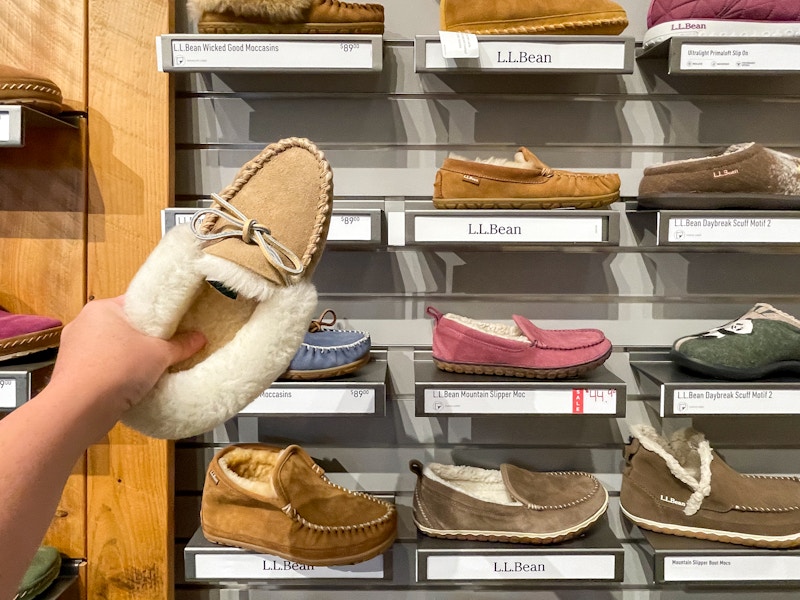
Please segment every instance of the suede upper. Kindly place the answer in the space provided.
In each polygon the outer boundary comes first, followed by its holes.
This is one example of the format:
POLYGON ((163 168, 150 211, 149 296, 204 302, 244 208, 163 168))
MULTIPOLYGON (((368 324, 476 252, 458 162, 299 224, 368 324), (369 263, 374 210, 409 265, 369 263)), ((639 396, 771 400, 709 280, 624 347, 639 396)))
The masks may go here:
POLYGON ((651 0, 647 18, 647 26, 651 27, 669 21, 691 19, 711 19, 765 21, 800 21, 800 2, 785 0, 651 0))
POLYGON ((0 309, 0 360, 10 359, 59 346, 62 325, 61 321, 47 316, 15 314, 0 309))

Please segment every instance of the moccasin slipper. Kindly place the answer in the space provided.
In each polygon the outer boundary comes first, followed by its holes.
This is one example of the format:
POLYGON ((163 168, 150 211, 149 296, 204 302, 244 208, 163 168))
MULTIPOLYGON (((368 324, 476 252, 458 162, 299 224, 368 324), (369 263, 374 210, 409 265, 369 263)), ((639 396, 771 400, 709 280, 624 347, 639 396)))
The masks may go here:
POLYGON ((44 592, 59 575, 62 561, 61 556, 56 548, 49 546, 40 546, 20 583, 14 600, 31 600, 44 592))
POLYGON ((52 114, 57 114, 64 110, 62 103, 62 94, 58 86, 50 80, 23 70, 0 64, 0 104, 22 104, 52 114))
POLYGON ((13 314, 0 308, 0 361, 10 360, 59 346, 62 327, 61 321, 50 317, 35 315, 13 314))
POLYGON ((197 355, 173 367, 142 402, 128 412, 122 422, 152 437, 174 439, 202 434, 236 415, 285 371, 302 340, 316 305, 316 291, 309 278, 321 255, 329 227, 333 193, 331 170, 322 153, 307 139, 289 138, 270 145, 240 170, 232 184, 215 197, 211 208, 199 210, 191 223, 173 228, 153 251, 130 284, 125 301, 126 314, 133 325, 147 334, 167 338, 181 331, 194 330, 203 332, 209 342, 197 355))

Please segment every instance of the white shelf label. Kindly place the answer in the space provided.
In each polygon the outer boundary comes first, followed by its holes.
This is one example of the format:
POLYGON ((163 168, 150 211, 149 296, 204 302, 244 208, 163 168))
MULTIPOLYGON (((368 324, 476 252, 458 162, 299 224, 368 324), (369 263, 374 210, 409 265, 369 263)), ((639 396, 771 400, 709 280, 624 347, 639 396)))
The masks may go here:
POLYGON ((675 390, 673 394, 673 413, 679 414, 800 414, 800 389, 782 389, 685 389, 675 390))
MULTIPOLYGON (((489 69, 550 70, 621 70, 625 68, 625 44, 620 42, 551 42, 517 41, 479 41, 478 46, 478 60, 480 68, 489 69)), ((431 69, 457 68, 458 63, 453 59, 444 57, 442 44, 438 41, 428 41, 426 46, 425 67, 431 69)))
POLYGON ((343 214, 340 213, 332 215, 327 241, 372 241, 372 220, 370 215, 360 214, 343 214))
POLYGON ((171 40, 173 68, 186 70, 201 69, 249 68, 253 69, 270 68, 282 69, 297 68, 320 69, 373 69, 373 52, 372 43, 368 41, 326 40, 303 41, 299 40, 266 40, 262 39, 250 41, 240 39, 207 41, 197 40, 171 40))
POLYGON ((190 213, 174 213, 175 225, 181 225, 179 224, 189 223, 195 215, 195 210, 190 213))
POLYGON ((540 243, 603 242, 603 217, 507 217, 453 216, 427 216, 417 215, 414 222, 414 241, 419 242, 540 243))
POLYGON ((727 555, 713 556, 667 556, 664 560, 664 581, 763 581, 800 580, 800 556, 775 554, 770 556, 727 555))
POLYGON ((795 71, 800 70, 800 44, 777 43, 773 44, 765 43, 695 44, 684 43, 681 47, 680 68, 685 71, 698 70, 739 71, 795 71))
POLYGON ((11 138, 10 126, 11 122, 11 117, 9 112, 4 112, 0 111, 0 142, 9 142, 11 138))
POLYGON ((354 565, 330 567, 317 567, 300 564, 270 555, 249 553, 225 554, 220 553, 208 554, 198 554, 194 555, 195 575, 196 579, 239 579, 243 580, 300 579, 384 579, 384 567, 382 555, 354 565))
POLYGON ((375 414, 375 388, 342 387, 330 388, 314 387, 312 388, 270 388, 263 392, 255 400, 239 413, 241 415, 256 414, 375 414))
POLYGON ((0 408, 15 408, 17 405, 17 383, 15 379, 7 378, 0 378, 0 408))
POLYGON ((682 243, 710 242, 715 243, 793 243, 800 242, 800 218, 721 217, 700 217, 696 218, 678 217, 670 217, 668 225, 668 241, 682 243))
POLYGON ((615 389, 573 389, 563 388, 554 390, 536 389, 495 389, 491 390, 471 389, 424 389, 424 413, 430 414, 617 414, 617 395, 615 389))
POLYGON ((477 35, 464 32, 457 32, 439 31, 439 35, 442 48, 442 53, 444 58, 479 58, 479 44, 477 35))
POLYGON ((536 554, 524 554, 514 555, 504 554, 502 555, 430 555, 426 556, 427 580, 452 580, 456 581, 487 580, 611 580, 615 579, 615 555, 605 554, 577 555, 573 554, 550 555, 536 554))

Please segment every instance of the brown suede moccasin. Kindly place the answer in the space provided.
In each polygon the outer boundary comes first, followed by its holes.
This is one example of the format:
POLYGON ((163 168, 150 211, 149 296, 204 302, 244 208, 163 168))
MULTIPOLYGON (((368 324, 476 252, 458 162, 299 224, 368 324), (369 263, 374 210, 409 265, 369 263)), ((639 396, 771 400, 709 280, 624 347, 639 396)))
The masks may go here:
POLYGON ((433 201, 436 208, 457 209, 534 209, 575 208, 583 209, 603 207, 619 199, 620 179, 616 173, 601 174, 582 173, 551 169, 526 148, 521 147, 512 161, 494 158, 471 161, 458 156, 452 156, 446 159, 436 175, 433 201))
POLYGON ((508 464, 503 464, 499 471, 467 466, 454 466, 432 463, 425 467, 418 461, 412 460, 409 467, 418 477, 413 502, 414 521, 419 530, 432 537, 539 544, 555 543, 575 537, 595 523, 607 511, 608 493, 597 479, 590 474, 579 472, 556 472, 536 473, 508 464))
POLYGON ((314 566, 346 565, 366 561, 386 551, 396 538, 397 514, 393 505, 364 493, 350 491, 332 483, 324 476, 324 472, 304 450, 294 444, 284 449, 260 444, 236 444, 223 449, 212 460, 207 471, 201 505, 201 524, 204 535, 209 541, 275 555, 291 561, 314 566))
POLYGON ((4 65, 0 65, 0 104, 19 104, 29 106, 47 113, 56 114, 64 110, 61 91, 55 83, 48 79, 17 68, 4 65))
POLYGON ((661 438, 652 427, 640 425, 632 427, 635 437, 625 448, 626 465, 624 469, 620 497, 621 509, 627 518, 642 528, 667 534, 770 548, 794 547, 800 545, 800 479, 793 477, 746 475, 736 472, 713 451, 703 434, 691 429, 678 430, 670 439, 661 438))
POLYGON ((343 2, 336 0, 189 0, 189 11, 197 21, 199 33, 221 34, 384 34, 384 7, 379 4, 362 4, 343 2))
POLYGON ((472 0, 440 0, 440 24, 442 30, 484 34, 613 35, 621 33, 628 25, 627 13, 620 5, 610 0, 514 0, 487 2, 472 0))

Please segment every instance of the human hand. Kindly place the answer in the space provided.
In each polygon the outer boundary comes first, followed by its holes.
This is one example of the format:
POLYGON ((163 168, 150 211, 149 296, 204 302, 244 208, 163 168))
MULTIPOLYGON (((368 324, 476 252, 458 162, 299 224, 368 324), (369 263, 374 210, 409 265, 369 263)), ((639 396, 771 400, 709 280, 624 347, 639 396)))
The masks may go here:
POLYGON ((95 300, 87 304, 73 321, 65 326, 62 333, 59 351, 49 386, 75 391, 94 400, 113 404, 119 417, 127 410, 138 403, 155 384, 167 368, 190 357, 205 345, 206 339, 201 332, 187 332, 176 334, 171 340, 164 340, 141 333, 129 324, 124 314, 124 295, 115 298, 95 300))

